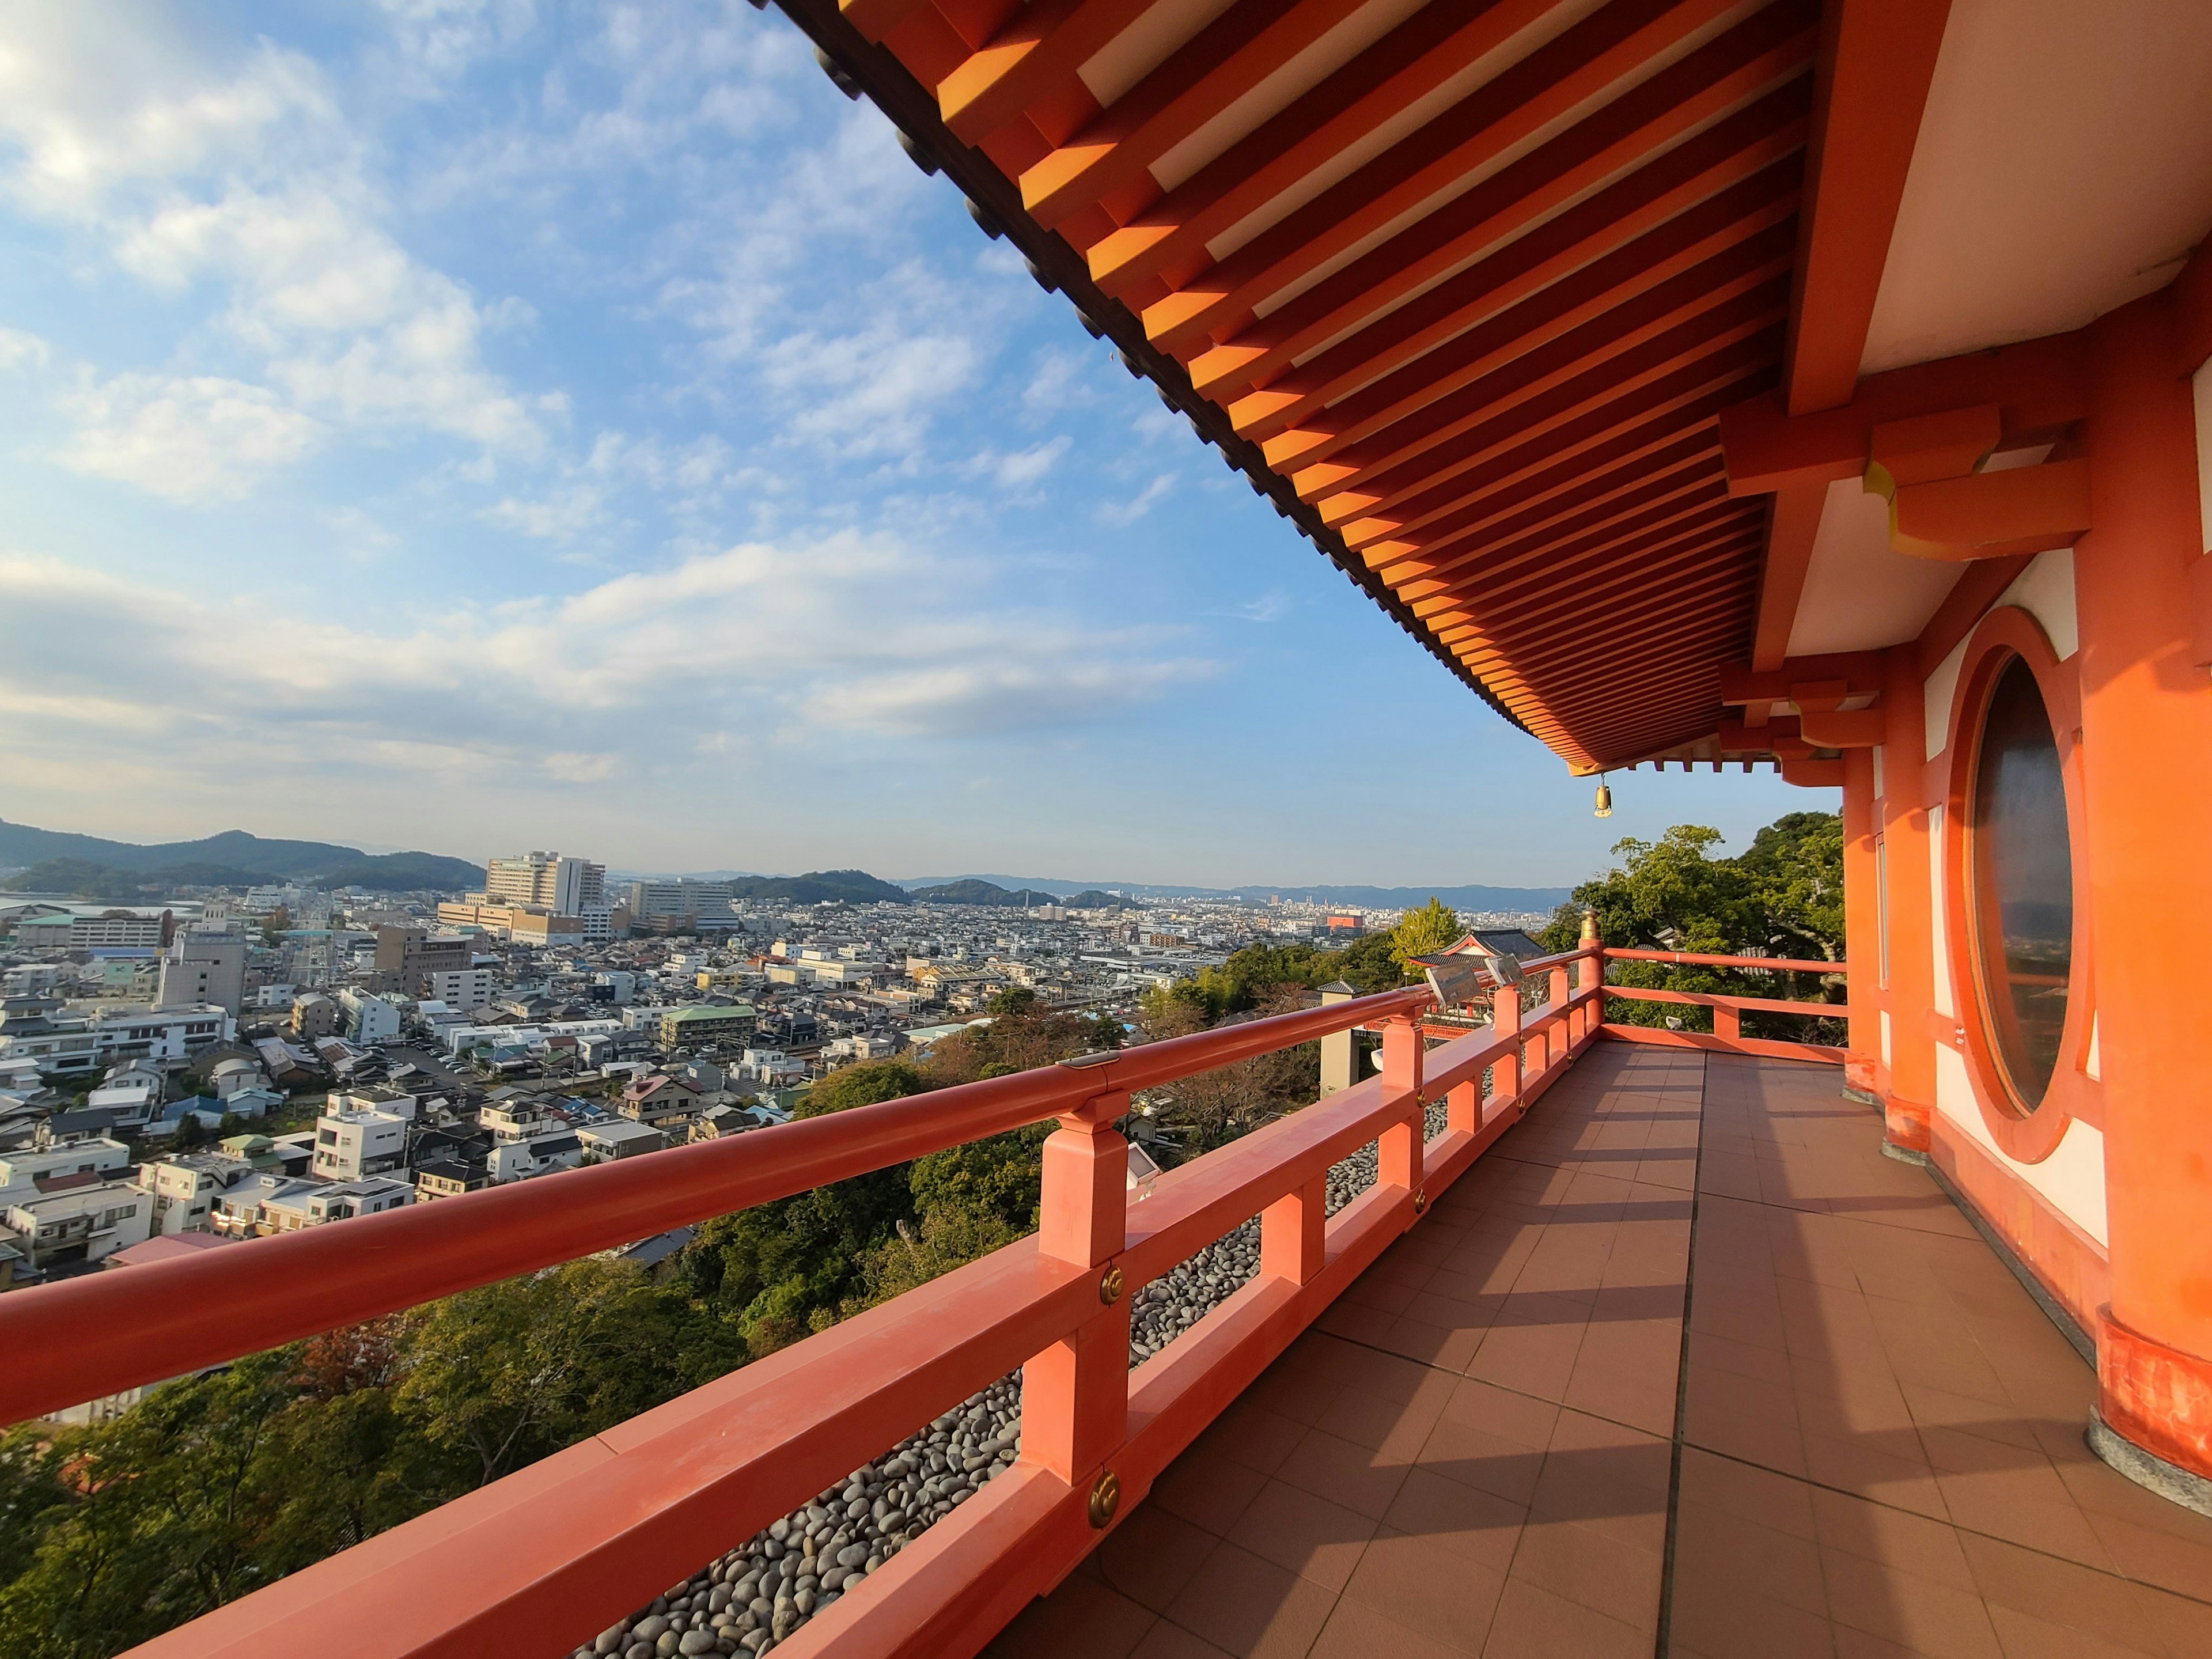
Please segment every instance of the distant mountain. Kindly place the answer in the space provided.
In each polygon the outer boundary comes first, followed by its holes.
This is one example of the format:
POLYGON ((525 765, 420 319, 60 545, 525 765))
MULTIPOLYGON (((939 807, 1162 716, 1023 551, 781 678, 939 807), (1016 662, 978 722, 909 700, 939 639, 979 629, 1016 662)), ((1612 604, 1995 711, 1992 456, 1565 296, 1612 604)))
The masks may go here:
POLYGON ((1273 896, 1328 905, 1402 908, 1424 904, 1432 895, 1456 909, 1547 913, 1569 898, 1571 888, 1526 888, 1467 884, 1449 886, 1395 887, 1253 884, 1230 889, 1121 882, 1079 882, 1059 878, 983 874, 905 878, 904 885, 915 891, 970 882, 1055 895, 1054 902, 1075 908, 1092 908, 1117 902, 1133 903, 1182 897, 1264 903, 1273 896))
POLYGON ((354 885, 380 891, 457 891, 483 885, 485 868, 465 860, 419 851, 370 855, 358 848, 319 842, 266 839, 235 830, 192 842, 138 845, 72 833, 51 831, 0 821, 0 866, 32 866, 8 884, 15 890, 70 890, 129 877, 129 885, 241 885, 303 881, 326 887, 354 885), (64 862, 75 878, 53 886, 25 884, 40 869, 64 862))
POLYGON ((1053 893, 1026 888, 1012 891, 991 882, 973 878, 966 878, 945 884, 907 890, 915 901, 948 904, 992 906, 1025 906, 1054 904, 1060 902, 1053 893))
POLYGON ((738 898, 807 904, 834 902, 863 904, 910 902, 907 890, 860 870, 811 872, 799 876, 746 877, 732 880, 732 893, 738 898))

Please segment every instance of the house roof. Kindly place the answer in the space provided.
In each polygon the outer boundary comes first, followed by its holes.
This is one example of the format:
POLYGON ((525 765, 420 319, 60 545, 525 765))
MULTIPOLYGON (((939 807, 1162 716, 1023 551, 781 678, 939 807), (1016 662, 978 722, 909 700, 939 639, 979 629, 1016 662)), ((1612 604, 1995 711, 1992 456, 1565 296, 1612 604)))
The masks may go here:
POLYGON ((196 1231, 173 1235, 157 1236, 112 1253, 106 1261, 108 1268, 144 1266, 163 1261, 190 1257, 205 1249, 223 1246, 237 1242, 226 1237, 210 1232, 196 1231))

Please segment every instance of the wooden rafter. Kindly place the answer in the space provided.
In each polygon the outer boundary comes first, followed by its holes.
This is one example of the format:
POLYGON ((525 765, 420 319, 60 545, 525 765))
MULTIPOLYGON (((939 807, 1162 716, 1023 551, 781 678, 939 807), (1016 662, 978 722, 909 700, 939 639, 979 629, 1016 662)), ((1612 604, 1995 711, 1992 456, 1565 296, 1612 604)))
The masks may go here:
MULTIPOLYGON (((1817 132, 1850 132, 1857 65, 1815 0, 1438 0, 1381 11, 1374 0, 778 0, 833 47, 851 26, 884 48, 848 66, 887 108, 931 110, 920 139, 1043 271, 1077 258, 1090 317, 1291 518, 1436 650, 1579 769, 1701 750, 1719 726, 1719 672, 1751 656, 1767 505, 1731 494, 1721 418, 1779 392, 1801 287, 1808 145, 1817 132), (1816 116, 1815 58, 1829 51, 1816 116)), ((1851 186, 1841 165, 1823 175, 1829 192, 1851 186)))

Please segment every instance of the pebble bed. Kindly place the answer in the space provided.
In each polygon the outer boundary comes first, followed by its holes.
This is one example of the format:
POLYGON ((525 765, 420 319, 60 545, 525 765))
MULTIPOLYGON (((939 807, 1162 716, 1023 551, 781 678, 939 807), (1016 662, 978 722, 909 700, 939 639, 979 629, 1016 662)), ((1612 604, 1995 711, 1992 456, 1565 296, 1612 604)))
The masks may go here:
MULTIPOLYGON (((1020 1372, 994 1382, 803 1506, 574 1651, 574 1659, 666 1659, 666 1656, 762 1653, 779 1644, 1013 1463, 1019 1447, 1020 1372)), ((1255 1216, 1139 1291, 1131 1305, 1130 1365, 1133 1369, 1159 1352, 1258 1273, 1261 1230, 1255 1216)), ((1333 1216, 1378 1179, 1378 1147, 1371 1142, 1332 1167, 1325 1185, 1327 1212, 1333 1216)), ((1425 1110, 1426 1137, 1443 1132, 1447 1109, 1438 1101, 1425 1110)))

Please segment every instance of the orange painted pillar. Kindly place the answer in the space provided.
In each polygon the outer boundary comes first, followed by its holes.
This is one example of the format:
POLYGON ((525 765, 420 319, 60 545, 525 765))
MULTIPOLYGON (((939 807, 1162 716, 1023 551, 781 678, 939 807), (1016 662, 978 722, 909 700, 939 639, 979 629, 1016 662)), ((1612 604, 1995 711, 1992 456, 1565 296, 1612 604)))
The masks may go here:
POLYGON ((1417 1020, 1401 1017, 1384 1023, 1381 1073, 1385 1098, 1403 1104, 1403 1116, 1382 1130, 1378 1139, 1379 1185, 1419 1192, 1423 1178, 1423 1110, 1419 1094, 1425 1044, 1417 1020))
POLYGON ((1876 834, 1873 749, 1865 747, 1844 750, 1843 822, 1846 975, 1850 1009, 1844 1079, 1845 1092, 1872 1105, 1881 1101, 1876 834))
MULTIPOLYGON (((1923 673, 1915 646, 1895 647, 1884 653, 1882 793, 1876 805, 1881 830, 1874 974, 1887 980, 1881 1006, 1888 1012, 1888 1083, 1883 1099, 1887 1141, 1901 1151, 1925 1153, 1930 1146, 1936 1047, 1928 1030, 1927 1013, 1935 1007, 1932 873, 1923 673)), ((1847 887, 1847 915, 1853 898, 1847 887)))
POLYGON ((1103 1095, 1058 1119, 1060 1126, 1042 1147, 1039 1247, 1042 1255, 1097 1270, 1101 1289, 1098 1310, 1072 1334, 1028 1360, 1024 1370, 1022 1460, 1039 1463, 1071 1485, 1083 1480, 1126 1440, 1130 1298, 1112 1262, 1127 1245, 1127 1144, 1114 1126, 1130 1104, 1126 1091, 1103 1095))
POLYGON ((2100 1415, 2109 1430, 2193 1475, 2212 1478, 2212 1002, 2198 981, 2203 931, 2212 915, 2212 685, 2192 658, 2189 577, 2202 549, 2191 386, 2169 290, 2108 315, 2095 328, 2087 441, 2094 525, 2075 550, 2087 842, 2093 906, 2091 933, 2102 1086, 2112 1298, 2099 1330, 2100 1415))
MULTIPOLYGON (((1518 1113, 1522 1069, 1520 1044, 1512 1042, 1491 1066, 1492 1098, 1510 1103, 1518 1113)), ((1500 987, 1492 995, 1492 1025, 1497 1034, 1510 1038, 1520 1030, 1520 992, 1517 985, 1500 987)), ((1455 1117, 1453 1127, 1459 1127, 1455 1117)))

